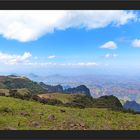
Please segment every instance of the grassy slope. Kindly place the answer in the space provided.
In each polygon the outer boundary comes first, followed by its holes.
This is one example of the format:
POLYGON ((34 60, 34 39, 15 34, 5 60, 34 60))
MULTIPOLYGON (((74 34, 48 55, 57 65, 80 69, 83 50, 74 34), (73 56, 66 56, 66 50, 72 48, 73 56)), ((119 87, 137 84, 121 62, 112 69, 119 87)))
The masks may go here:
POLYGON ((41 94, 37 96, 43 97, 47 99, 56 99, 62 102, 63 103, 68 103, 72 102, 75 98, 76 97, 79 95, 80 96, 85 96, 82 94, 71 94, 57 93, 49 93, 45 94, 41 94))
POLYGON ((28 90, 29 93, 32 94, 37 94, 46 92, 47 91, 43 89, 38 83, 31 80, 25 77, 19 77, 15 76, 17 77, 11 76, 0 76, 0 89, 4 89, 2 90, 7 89, 5 90, 10 89, 22 89, 20 88, 28 90))
POLYGON ((126 113, 118 112, 113 111, 105 109, 90 108, 82 109, 72 108, 66 107, 62 107, 47 105, 32 101, 27 101, 13 98, 9 97, 0 97, 0 129, 3 129, 7 127, 11 127, 22 130, 29 130, 40 129, 38 130, 45 129, 45 130, 52 129, 62 129, 66 130, 73 129, 90 129, 92 130, 111 129, 115 130, 120 129, 127 130, 135 129, 140 130, 140 115, 135 115, 126 113), (47 116, 54 115, 56 119, 52 120, 49 120, 47 116), (24 112, 29 113, 30 116, 25 116, 21 115, 21 112, 24 112), (36 127, 34 126, 33 126, 32 122, 36 122, 40 125, 36 127), (66 111, 67 112, 61 112, 60 110, 62 109, 66 111))

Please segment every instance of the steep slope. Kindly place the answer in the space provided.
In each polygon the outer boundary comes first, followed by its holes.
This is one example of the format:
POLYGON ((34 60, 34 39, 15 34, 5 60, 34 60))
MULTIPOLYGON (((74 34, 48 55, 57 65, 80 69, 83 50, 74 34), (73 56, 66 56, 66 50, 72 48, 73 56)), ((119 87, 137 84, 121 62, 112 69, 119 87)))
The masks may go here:
POLYGON ((102 96, 96 99, 94 105, 96 107, 110 108, 114 108, 115 109, 120 108, 120 109, 124 107, 122 105, 118 98, 112 95, 109 96, 102 96))
POLYGON ((90 91, 85 85, 81 85, 73 88, 67 88, 63 90, 63 87, 61 85, 51 86, 53 85, 48 85, 42 82, 38 83, 40 84, 40 86, 46 90, 47 90, 48 93, 54 93, 58 92, 56 93, 62 92, 60 93, 64 92, 62 93, 76 94, 83 94, 89 96, 91 96, 90 91))
POLYGON ((30 94, 37 94, 42 93, 47 91, 41 87, 37 82, 34 82, 29 79, 25 77, 15 76, 0 76, 0 89, 10 89, 8 90, 13 89, 20 89, 25 88, 29 90, 30 94))
POLYGON ((90 95, 90 91, 85 85, 81 85, 73 88, 69 88, 64 90, 65 93, 78 94, 84 94, 88 96, 92 96, 90 95))
POLYGON ((60 85, 53 86, 44 84, 43 82, 38 83, 40 84, 40 86, 46 90, 48 90, 46 91, 50 93, 55 92, 63 92, 63 87, 60 85))

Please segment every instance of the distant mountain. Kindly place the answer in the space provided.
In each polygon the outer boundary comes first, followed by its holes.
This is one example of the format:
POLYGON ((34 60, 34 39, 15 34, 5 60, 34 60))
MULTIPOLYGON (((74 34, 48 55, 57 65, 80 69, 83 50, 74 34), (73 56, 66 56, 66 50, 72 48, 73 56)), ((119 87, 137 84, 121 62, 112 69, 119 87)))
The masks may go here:
POLYGON ((34 78, 38 78, 39 76, 33 73, 31 73, 27 76, 34 78))
POLYGON ((84 75, 70 76, 58 75, 60 74, 51 75, 45 76, 47 75, 39 76, 34 76, 34 74, 30 74, 26 76, 33 80, 39 82, 43 82, 48 85, 60 85, 64 87, 64 89, 66 89, 74 87, 81 85, 85 85, 86 87, 90 89, 90 93, 92 96, 97 98, 98 97, 106 95, 113 95, 123 100, 134 100, 138 103, 140 103, 140 82, 140 78, 135 76, 128 76, 110 75, 84 75), (71 87, 68 87, 69 86, 71 87))
POLYGON ((42 82, 41 82, 38 84, 48 92, 50 93, 59 92, 63 92, 63 87, 60 85, 58 85, 54 86, 45 84, 42 82))
POLYGON ((37 82, 40 82, 44 80, 44 77, 38 75, 33 73, 30 73, 23 76, 30 78, 28 79, 30 79, 37 82))
POLYGON ((66 90, 64 89, 73 88, 71 86, 67 85, 63 85, 63 89, 66 90))
POLYGON ((88 96, 91 96, 90 91, 85 85, 81 85, 73 88, 69 88, 64 90, 65 93, 77 94, 82 93, 80 94, 84 94, 88 96))
POLYGON ((42 82, 40 82, 39 85, 43 88, 49 93, 57 93, 55 92, 59 93, 58 92, 62 93, 77 94, 83 94, 89 96, 91 96, 90 91, 85 85, 81 85, 73 88, 67 88, 63 90, 63 87, 61 85, 57 85, 51 86, 53 85, 48 85, 42 82))
POLYGON ((139 104, 135 101, 126 101, 126 103, 122 106, 126 109, 130 109, 135 111, 136 112, 140 112, 140 104, 139 104))

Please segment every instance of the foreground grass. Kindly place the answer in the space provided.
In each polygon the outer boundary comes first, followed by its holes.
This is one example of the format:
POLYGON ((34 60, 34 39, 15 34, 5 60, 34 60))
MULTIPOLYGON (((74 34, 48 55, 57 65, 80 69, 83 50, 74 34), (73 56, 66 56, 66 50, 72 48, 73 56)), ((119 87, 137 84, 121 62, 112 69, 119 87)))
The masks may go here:
POLYGON ((89 108, 83 109, 64 107, 48 105, 45 105, 37 102, 31 101, 27 101, 13 98, 9 97, 0 97, 0 129, 6 129, 27 130, 140 130, 140 115, 135 115, 133 114, 114 111, 107 109, 89 108))

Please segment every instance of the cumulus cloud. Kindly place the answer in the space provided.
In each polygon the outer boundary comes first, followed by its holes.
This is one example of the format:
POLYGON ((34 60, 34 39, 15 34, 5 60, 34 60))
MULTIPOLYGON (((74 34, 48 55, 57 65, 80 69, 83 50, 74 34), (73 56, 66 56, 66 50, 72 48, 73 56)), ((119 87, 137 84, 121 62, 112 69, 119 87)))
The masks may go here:
POLYGON ((140 39, 136 39, 132 41, 132 46, 138 48, 140 48, 140 39))
POLYGON ((6 64, 13 65, 14 64, 28 62, 29 58, 33 55, 30 54, 32 53, 26 52, 22 55, 13 55, 5 53, 0 52, 0 62, 6 64))
POLYGON ((100 46, 100 48, 109 49, 117 49, 117 47, 116 43, 112 41, 109 41, 104 44, 100 46))
POLYGON ((48 56, 48 59, 52 59, 57 57, 54 55, 50 55, 52 56, 48 56))
POLYGON ((123 25, 129 22, 130 21, 135 20, 137 19, 137 15, 132 11, 114 10, 113 11, 109 10, 104 10, 106 11, 100 10, 86 10, 82 11, 76 10, 77 11, 61 10, 39 10, 41 11, 35 10, 17 11, 11 10, 13 11, 7 10, 0 10, 0 35, 8 39, 12 39, 24 42, 36 40, 45 34, 54 32, 56 30, 64 30, 68 28, 84 28, 90 30, 88 29, 102 28, 107 26, 111 24, 117 26, 123 25))
POLYGON ((109 54, 105 54, 105 58, 114 58, 118 56, 117 54, 113 54, 107 53, 109 54))

